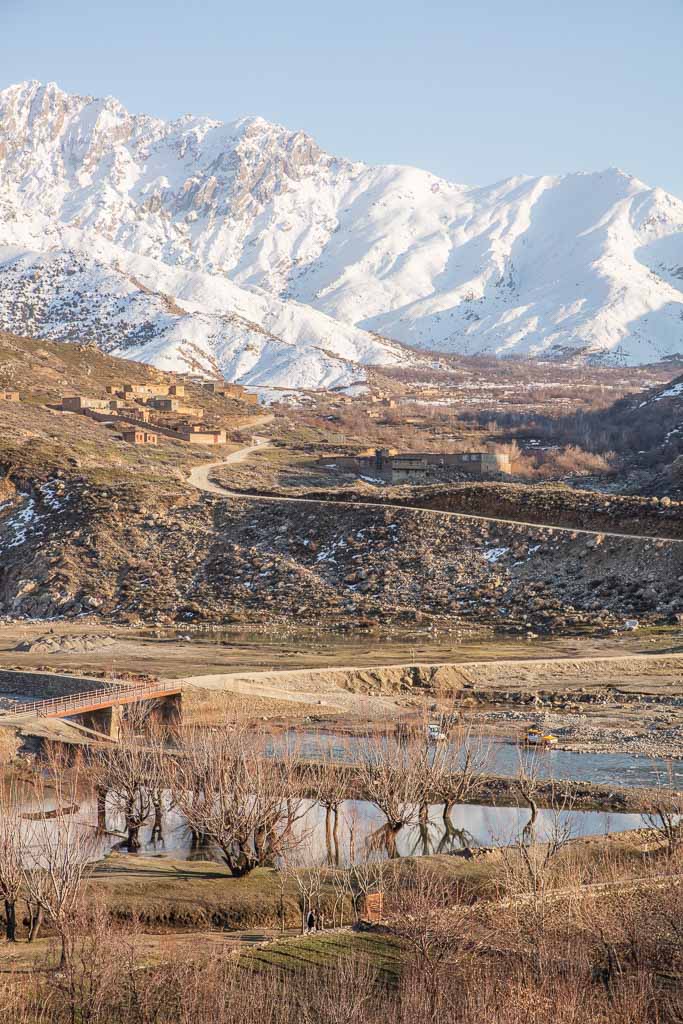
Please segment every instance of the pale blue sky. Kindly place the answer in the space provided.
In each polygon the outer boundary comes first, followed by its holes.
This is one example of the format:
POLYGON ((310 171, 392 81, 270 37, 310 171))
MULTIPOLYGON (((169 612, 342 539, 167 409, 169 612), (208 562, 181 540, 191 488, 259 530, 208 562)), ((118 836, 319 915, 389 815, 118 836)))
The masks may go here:
POLYGON ((343 0, 333 3, 292 0, 231 3, 227 0, 105 2, 78 0, 0 0, 0 87, 25 79, 53 80, 69 91, 118 97, 129 109, 171 118, 187 112, 208 114, 226 120, 252 113, 310 132, 327 151, 368 162, 410 163, 464 183, 489 183, 516 173, 537 174, 618 166, 683 197, 683 0, 570 0, 495 0, 407 3, 402 0, 343 0))

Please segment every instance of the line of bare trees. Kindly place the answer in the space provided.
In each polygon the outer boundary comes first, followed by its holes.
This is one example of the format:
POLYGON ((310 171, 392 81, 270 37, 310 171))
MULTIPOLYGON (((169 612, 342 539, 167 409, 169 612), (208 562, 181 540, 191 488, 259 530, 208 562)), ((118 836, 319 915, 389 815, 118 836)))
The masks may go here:
MULTIPOLYGON (((143 728, 133 720, 124 729, 118 744, 104 745, 69 765, 53 751, 29 779, 35 812, 25 812, 26 795, 8 784, 0 793, 0 896, 4 904, 7 940, 16 941, 18 906, 26 903, 30 940, 37 936, 43 917, 60 939, 62 965, 73 959, 76 921, 93 864, 110 840, 104 836, 107 806, 125 826, 116 836, 130 853, 140 851, 142 829, 149 827, 156 842, 164 840, 167 812, 173 807, 196 844, 211 844, 237 879, 260 867, 278 867, 283 896, 286 886, 298 892, 304 928, 309 915, 337 926, 359 919, 364 897, 385 888, 387 864, 397 857, 400 831, 416 827, 413 853, 443 853, 456 840, 462 849, 474 845, 472 838, 457 828, 451 819, 456 805, 476 799, 490 768, 489 748, 460 724, 445 741, 433 743, 423 727, 409 734, 390 732, 364 737, 341 752, 323 744, 317 761, 310 763, 287 736, 269 750, 266 736, 241 722, 232 722, 216 728, 191 728, 173 736, 143 728), (357 818, 351 798, 369 800, 385 821, 367 835, 357 818), (84 792, 98 793, 98 822, 84 823, 78 807, 84 792), (316 807, 324 809, 325 856, 321 857, 312 846, 316 807), (433 819, 433 806, 441 807, 440 826, 433 819)), ((528 822, 501 852, 505 892, 530 898, 544 908, 547 893, 557 886, 557 865, 572 836, 569 792, 558 788, 551 820, 538 829, 538 776, 522 763, 517 781, 521 801, 529 808, 528 822)), ((662 790, 644 819, 671 859, 681 846, 683 804, 672 790, 662 790)), ((462 902, 451 892, 451 909, 462 902)), ((405 915, 398 904, 393 920, 405 915)))

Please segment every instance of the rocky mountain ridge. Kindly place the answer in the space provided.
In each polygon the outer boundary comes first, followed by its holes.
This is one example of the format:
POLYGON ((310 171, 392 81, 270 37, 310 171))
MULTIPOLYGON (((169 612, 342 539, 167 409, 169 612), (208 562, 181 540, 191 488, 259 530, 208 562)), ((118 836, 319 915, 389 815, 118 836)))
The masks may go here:
POLYGON ((0 91, 0 315, 8 329, 66 338, 87 331, 102 344, 166 368, 187 363, 187 349, 235 380, 286 386, 341 386, 363 379, 362 364, 410 361, 411 354, 386 338, 421 348, 468 352, 524 353, 630 363, 656 361, 683 351, 683 202, 620 171, 514 178, 486 187, 462 186, 410 167, 372 167, 326 154, 304 132, 293 132, 255 117, 227 123, 189 115, 172 122, 130 113, 116 100, 67 95, 55 85, 28 82, 0 91), (149 292, 162 294, 151 310, 149 292))

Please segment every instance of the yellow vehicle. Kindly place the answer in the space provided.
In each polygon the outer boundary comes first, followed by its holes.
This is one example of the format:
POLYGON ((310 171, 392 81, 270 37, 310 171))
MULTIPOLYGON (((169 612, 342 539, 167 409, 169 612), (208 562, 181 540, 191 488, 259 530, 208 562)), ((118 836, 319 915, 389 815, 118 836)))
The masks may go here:
POLYGON ((538 729, 529 729, 526 734, 524 742, 526 746, 532 746, 541 749, 550 749, 556 745, 558 741, 558 737, 550 733, 544 733, 538 729))

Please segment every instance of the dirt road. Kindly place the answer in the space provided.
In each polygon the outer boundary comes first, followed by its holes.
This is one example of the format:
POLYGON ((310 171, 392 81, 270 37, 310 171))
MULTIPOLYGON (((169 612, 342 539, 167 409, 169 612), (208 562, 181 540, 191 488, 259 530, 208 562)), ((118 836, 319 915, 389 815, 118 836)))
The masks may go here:
POLYGON ((217 484, 210 479, 210 473, 223 466, 244 462, 255 452, 272 445, 268 439, 261 439, 258 443, 237 450, 221 461, 204 464, 194 468, 189 475, 188 482, 200 490, 219 496, 262 502, 292 503, 336 506, 351 509, 361 506, 383 510, 389 507, 454 519, 475 520, 481 522, 502 523, 537 530, 545 530, 551 533, 607 537, 678 545, 682 544, 683 540, 650 535, 641 535, 610 531, 602 531, 552 525, 495 517, 488 517, 467 513, 428 509, 391 502, 372 502, 360 498, 356 501, 326 500, 301 497, 278 496, 232 491, 217 484))
POLYGON ((255 452, 271 446, 271 442, 266 439, 260 439, 251 445, 234 451, 223 460, 200 465, 193 468, 188 476, 188 482, 202 491, 223 496, 236 496, 219 485, 214 483, 210 479, 210 473, 215 469, 221 466, 238 464, 245 461, 255 452))

